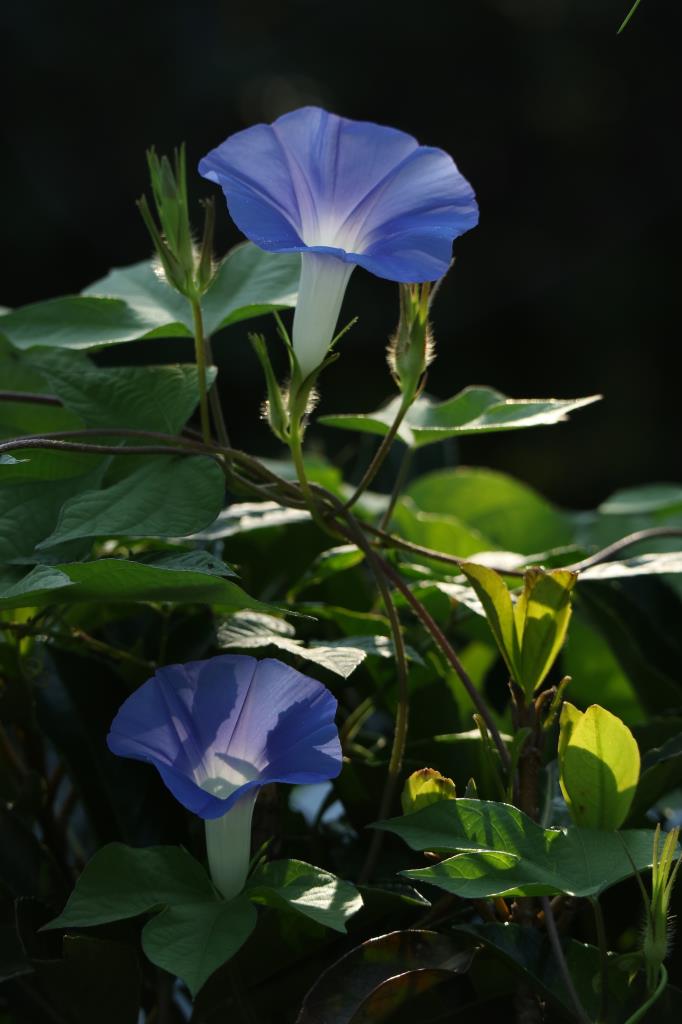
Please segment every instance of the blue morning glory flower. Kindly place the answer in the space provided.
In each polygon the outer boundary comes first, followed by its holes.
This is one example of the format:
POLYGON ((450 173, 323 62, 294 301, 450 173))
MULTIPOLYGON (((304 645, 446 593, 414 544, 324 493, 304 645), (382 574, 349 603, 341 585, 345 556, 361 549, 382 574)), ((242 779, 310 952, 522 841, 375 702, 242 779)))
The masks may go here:
POLYGON ((222 187, 232 217, 243 233, 260 247, 271 252, 301 252, 302 270, 293 330, 294 349, 303 378, 316 369, 323 360, 333 336, 350 272, 356 264, 385 279, 412 283, 437 280, 445 274, 451 262, 453 240, 478 223, 478 210, 473 190, 448 154, 437 148, 420 146, 412 136, 393 128, 342 118, 315 107, 306 107, 281 116, 271 125, 259 124, 232 135, 200 161, 199 173, 222 187))
POLYGON ((224 654, 211 659, 163 667, 125 701, 114 719, 106 742, 113 753, 154 764, 170 791, 184 806, 206 820, 207 853, 213 881, 226 898, 231 898, 242 890, 249 865, 251 816, 259 788, 272 782, 300 784, 321 782, 337 776, 342 768, 341 748, 334 720, 337 702, 325 686, 276 660, 224 654))

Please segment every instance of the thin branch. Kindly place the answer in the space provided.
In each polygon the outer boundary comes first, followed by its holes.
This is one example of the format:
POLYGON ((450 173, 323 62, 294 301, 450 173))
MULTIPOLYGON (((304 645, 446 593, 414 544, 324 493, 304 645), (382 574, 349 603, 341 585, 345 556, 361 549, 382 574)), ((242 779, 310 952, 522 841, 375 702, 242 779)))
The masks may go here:
POLYGON ((387 506, 383 514, 378 529, 387 530, 393 511, 402 491, 404 485, 409 472, 413 456, 413 448, 406 447, 397 473, 387 506))
POLYGON ((200 454, 205 454, 215 458, 210 452, 202 453, 188 448, 163 445, 122 446, 112 445, 92 444, 45 438, 33 437, 14 439, 0 443, 0 454, 16 450, 27 449, 38 449, 79 452, 89 454, 136 455, 163 454, 174 454, 186 456, 194 456, 200 454))
POLYGON ((387 433, 383 438, 380 445, 352 495, 345 504, 345 509, 350 510, 375 477, 389 452, 395 438, 411 403, 403 399, 398 412, 387 433))
POLYGON ((380 559, 384 572, 404 597, 424 626, 431 635, 458 676, 485 723, 496 746, 505 769, 509 769, 510 763, 509 753, 485 700, 476 688, 449 641, 423 604, 416 598, 398 572, 397 572, 386 560, 380 559))
POLYGON ((624 537, 579 562, 564 567, 575 572, 579 572, 589 567, 611 560, 614 555, 618 554, 626 548, 646 540, 658 538, 673 538, 682 537, 682 529, 671 527, 655 527, 638 531, 624 537))
POLYGON ((591 1024, 590 1019, 583 1006, 574 985, 564 954, 550 901, 545 895, 541 900, 546 928, 555 959, 565 986, 574 1008, 577 1018, 584 1024, 591 1024))
POLYGON ((59 397, 55 395, 37 393, 6 390, 0 390, 0 401, 19 402, 24 402, 54 406, 61 406, 63 403, 59 397))

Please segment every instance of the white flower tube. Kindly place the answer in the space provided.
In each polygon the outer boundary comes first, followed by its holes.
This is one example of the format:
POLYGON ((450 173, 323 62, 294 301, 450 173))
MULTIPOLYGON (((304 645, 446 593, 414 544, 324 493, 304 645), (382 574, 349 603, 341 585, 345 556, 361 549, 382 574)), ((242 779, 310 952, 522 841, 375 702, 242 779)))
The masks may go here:
POLYGON ((297 303, 294 316, 292 337, 294 352, 304 379, 320 365, 325 357, 335 333, 342 303, 353 265, 330 255, 304 252, 301 257, 301 273, 297 303))
POLYGON ((232 899, 243 890, 247 877, 251 853, 251 831, 252 815, 258 792, 256 788, 248 792, 224 816, 205 820, 207 856, 211 877, 215 885, 226 900, 232 899))

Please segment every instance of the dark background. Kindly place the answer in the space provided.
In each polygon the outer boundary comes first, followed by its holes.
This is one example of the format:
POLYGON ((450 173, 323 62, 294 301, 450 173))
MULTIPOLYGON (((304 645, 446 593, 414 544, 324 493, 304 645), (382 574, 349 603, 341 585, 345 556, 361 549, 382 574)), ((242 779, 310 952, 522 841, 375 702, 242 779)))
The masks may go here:
MULTIPOLYGON (((457 262, 434 311, 439 356, 430 374, 429 392, 444 398, 468 383, 487 383, 515 396, 572 396, 601 391, 607 400, 576 414, 568 426, 463 441, 458 449, 427 449, 420 469, 446 459, 499 467, 516 474, 558 501, 576 507, 595 504, 617 487, 678 477, 678 373, 672 367, 679 339, 681 168, 679 64, 682 8, 669 0, 645 0, 623 36, 615 35, 630 0, 469 0, 405 4, 372 0, 268 0, 156 3, 27 0, 4 7, 1 17, 6 139, 1 167, 5 256, 0 301, 12 306, 78 290, 116 266, 144 258, 151 249, 133 202, 146 188, 145 148, 153 142, 162 153, 185 139, 191 169, 205 152, 235 130, 306 103, 318 103, 338 113, 400 127, 451 153, 478 193, 482 224, 456 244, 457 262)), ((343 357, 323 380, 322 412, 374 409, 391 391, 382 351, 396 316, 396 287, 357 270, 351 280, 344 313, 362 318, 343 346, 343 357)), ((237 443, 261 451, 277 452, 257 414, 263 386, 242 325, 231 329, 216 344, 228 424, 237 443)), ((358 455, 351 435, 319 429, 310 438, 358 455)), ((155 342, 153 358, 190 358, 188 345, 155 342)), ((219 202, 219 252, 239 238, 219 202)), ((211 186, 191 173, 193 199, 212 193, 211 186)), ((107 353, 109 361, 131 361, 131 345, 107 353)))

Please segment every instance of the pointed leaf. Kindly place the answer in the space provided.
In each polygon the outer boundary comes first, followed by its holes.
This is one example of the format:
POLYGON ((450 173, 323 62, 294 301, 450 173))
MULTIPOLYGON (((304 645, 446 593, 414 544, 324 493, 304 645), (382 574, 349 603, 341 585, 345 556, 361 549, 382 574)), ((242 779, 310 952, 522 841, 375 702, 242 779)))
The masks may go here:
MULTIPOLYGON (((467 387, 452 398, 438 403, 425 395, 412 404, 398 431, 398 437, 406 444, 415 448, 462 435, 485 433, 548 425, 565 421, 569 413, 597 401, 602 396, 594 395, 578 399, 510 399, 499 392, 487 387, 467 387)), ((367 414, 339 414, 320 417, 319 421, 325 425, 385 436, 396 417, 401 401, 399 396, 382 408, 367 414)))
POLYGON ((180 847, 162 846, 135 849, 120 843, 112 843, 103 847, 92 857, 77 880, 76 885, 61 914, 46 925, 45 929, 84 927, 125 919, 169 905, 179 903, 215 902, 217 897, 208 876, 199 863, 180 847))
POLYGON ((483 608, 499 649, 506 663, 512 678, 518 681, 519 672, 517 666, 519 657, 518 642, 513 607, 510 593, 503 579, 497 572, 484 566, 470 562, 461 564, 460 568, 471 584, 483 608))
POLYGON ((69 604, 91 602, 109 603, 139 601, 196 602, 218 604, 223 610, 248 608, 258 611, 271 611, 272 607, 252 598, 234 583, 216 574, 214 564, 208 571, 203 551, 191 560, 186 551, 177 556, 166 556, 146 562, 112 558, 105 558, 90 562, 60 564, 56 566, 37 566, 24 576, 20 571, 15 580, 6 573, 0 579, 0 608, 42 607, 50 603, 69 604))
POLYGON ((255 927, 257 920, 257 911, 243 894, 228 902, 175 904, 166 908, 145 925, 142 932, 142 947, 149 959, 158 966, 183 979, 194 997, 214 971, 233 956, 246 941, 255 927))
MULTIPOLYGON (((195 365, 98 367, 82 353, 57 349, 34 349, 27 358, 28 364, 39 371, 49 392, 58 396, 68 410, 80 417, 87 427, 121 427, 178 434, 192 414, 198 402, 198 371, 195 365)), ((215 378, 215 369, 208 370, 209 382, 215 378)))
MULTIPOLYGON (((222 262, 210 287, 202 299, 205 331, 210 335, 227 325, 277 309, 287 308, 295 305, 300 271, 300 257, 296 254, 270 254, 247 242, 234 247, 222 262)), ((145 335, 191 334, 193 327, 191 310, 187 301, 170 287, 157 272, 153 262, 145 261, 126 267, 112 270, 106 277, 88 287, 83 294, 89 296, 102 296, 123 300, 129 310, 147 325, 145 335)))
POLYGON ((463 798, 434 804, 413 814, 374 825, 398 835, 416 850, 459 851, 457 855, 431 867, 403 872, 409 878, 431 884, 457 895, 470 899, 500 896, 535 896, 561 893, 585 897, 595 895, 634 873, 630 857, 639 871, 651 866, 653 831, 635 830, 618 833, 572 827, 564 831, 542 828, 516 808, 505 804, 463 798))
POLYGON ((518 674, 517 681, 528 697, 541 685, 552 666, 564 642, 571 614, 570 594, 577 580, 576 573, 561 569, 548 571, 533 569, 526 572, 524 579, 524 590, 517 601, 515 608, 516 633, 521 650, 516 662, 518 674))
POLYGON ((215 460, 202 456, 160 456, 151 460, 116 483, 101 490, 84 491, 70 499, 63 505, 55 531, 38 545, 39 550, 77 538, 119 536, 136 537, 179 537, 193 533, 212 522, 222 506, 224 491, 224 475, 215 460))

